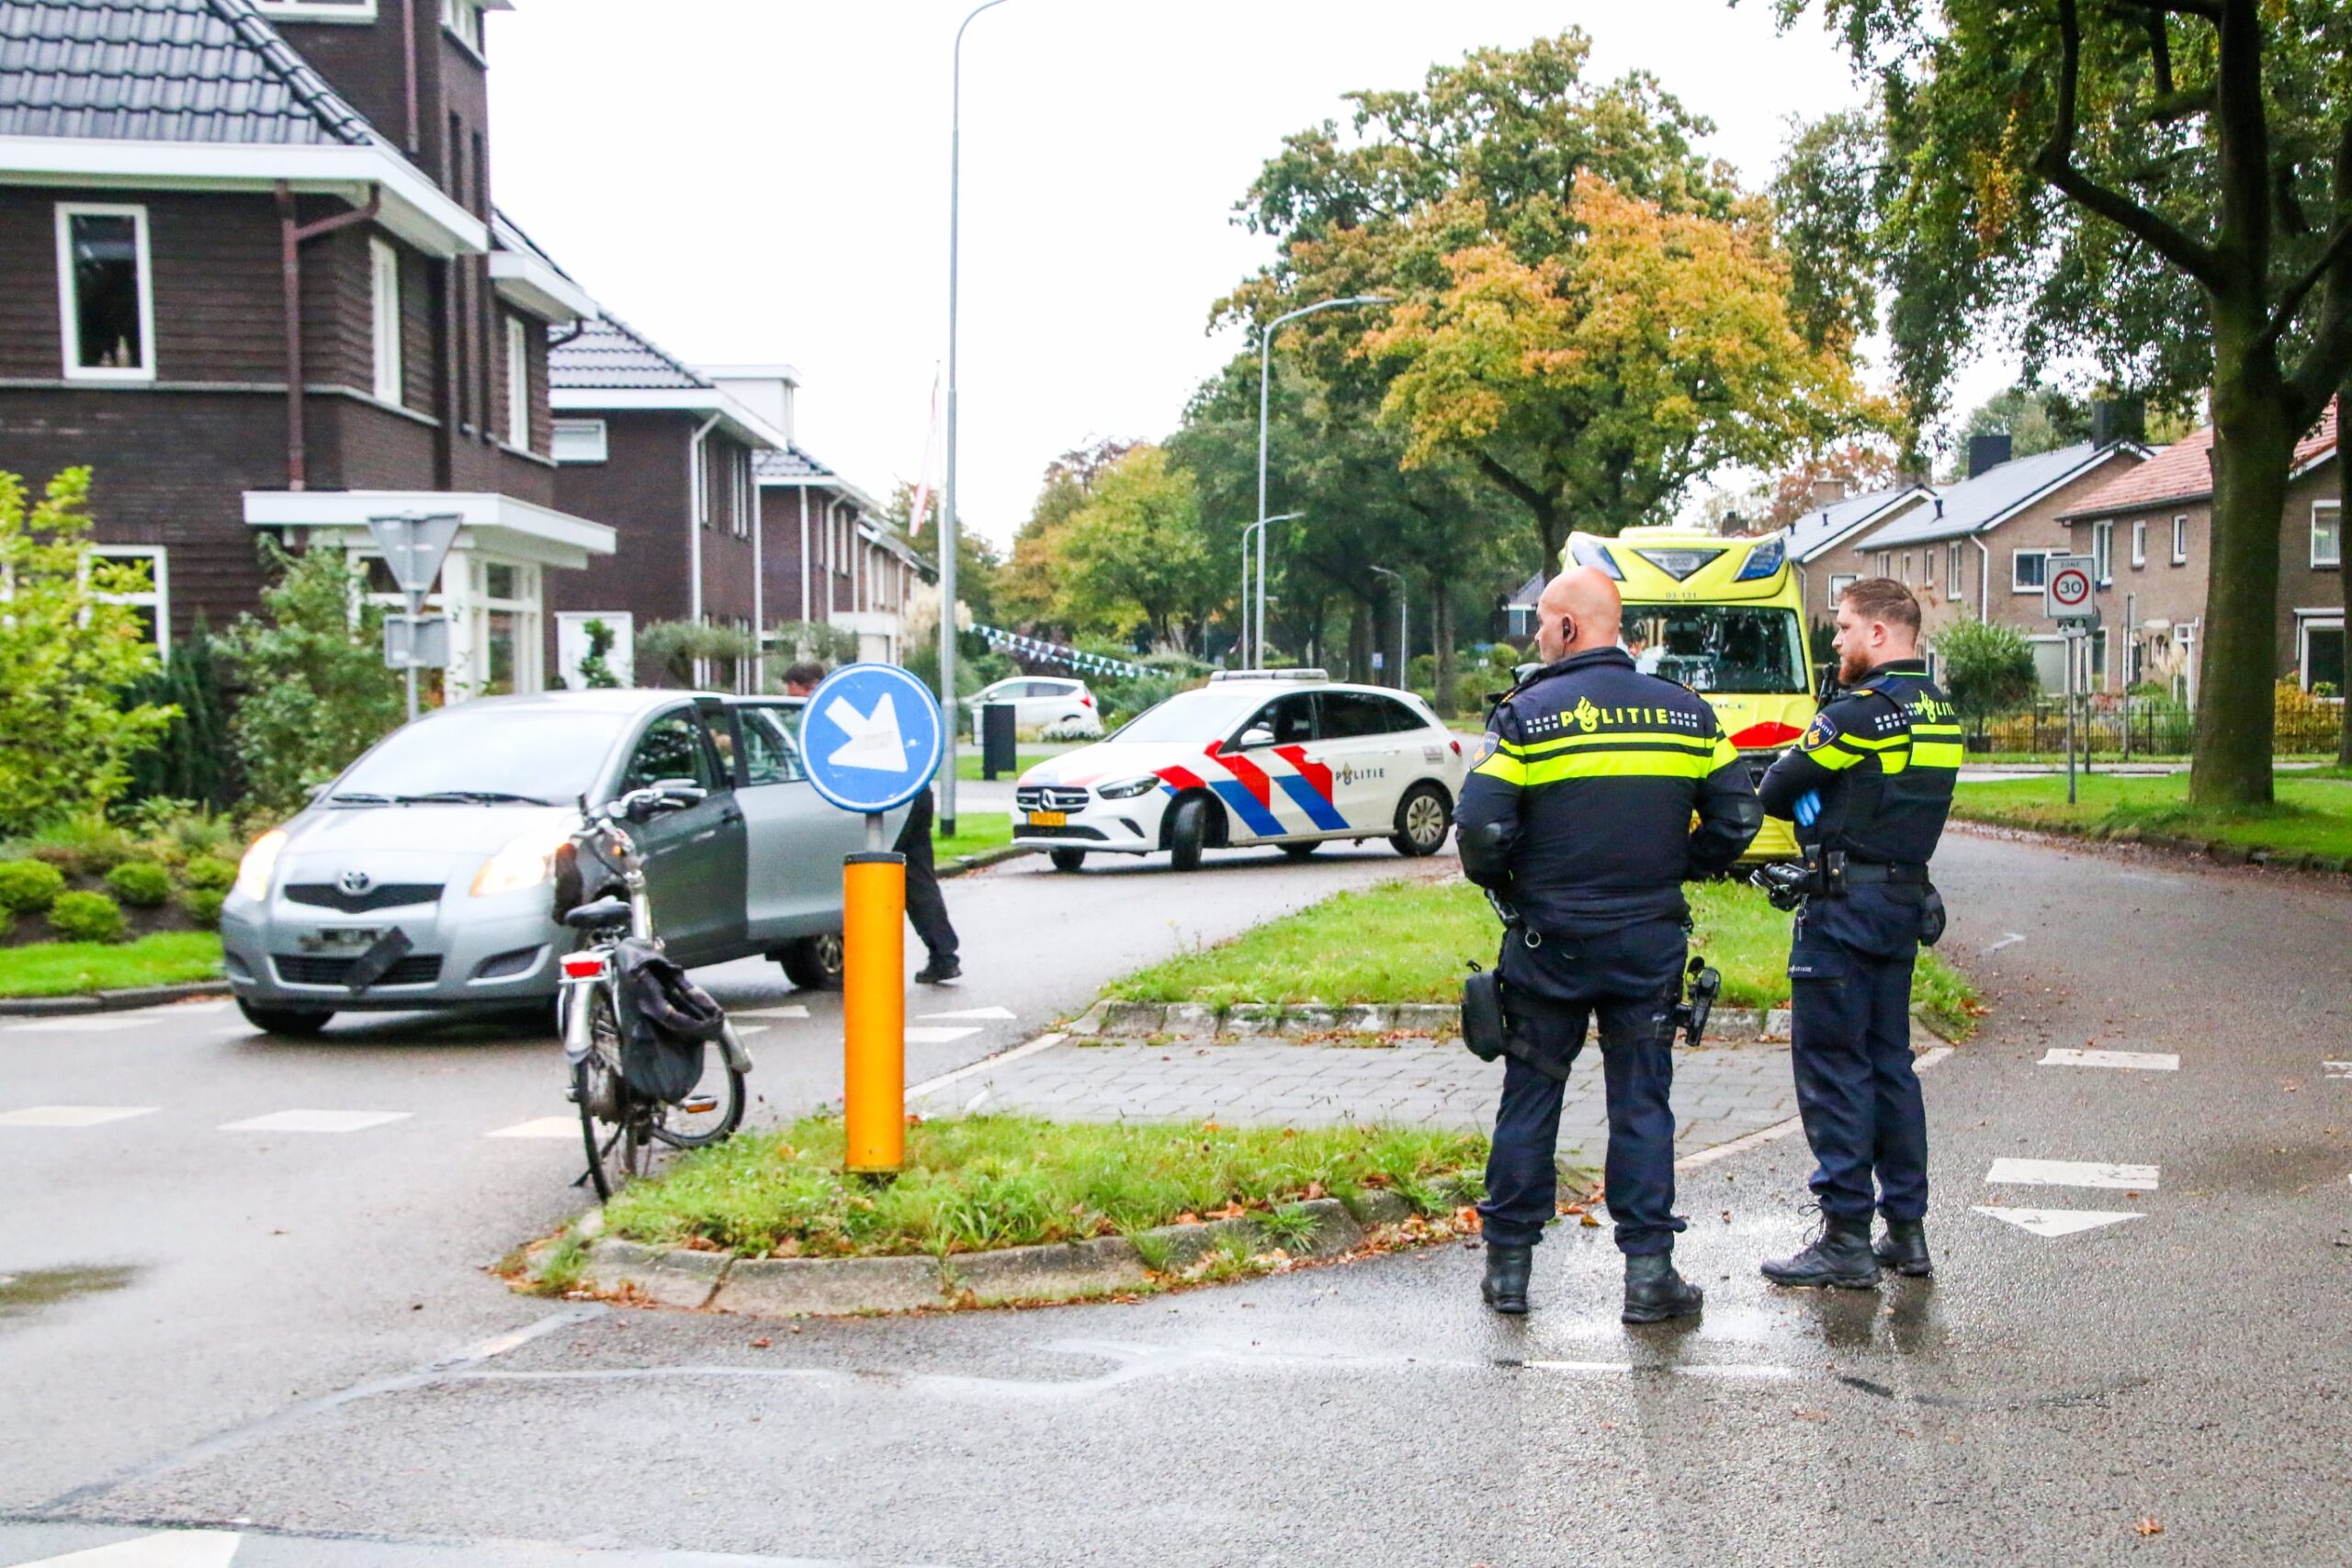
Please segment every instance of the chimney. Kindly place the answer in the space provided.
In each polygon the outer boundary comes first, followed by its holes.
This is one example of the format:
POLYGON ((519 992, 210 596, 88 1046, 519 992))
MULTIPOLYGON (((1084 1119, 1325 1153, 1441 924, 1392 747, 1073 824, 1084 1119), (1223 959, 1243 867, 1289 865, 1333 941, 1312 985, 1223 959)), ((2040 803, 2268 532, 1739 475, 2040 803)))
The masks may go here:
POLYGON ((2012 445, 2011 434, 2005 433, 1972 436, 1969 442, 1967 477, 1973 479, 1992 468, 2011 461, 2012 445))
POLYGON ((794 424, 796 395, 799 381, 797 370, 787 364, 703 366, 695 368, 789 439, 797 439, 794 424))
POLYGON ((2092 435, 2095 446, 2101 448, 2127 441, 2143 440, 2145 425, 2145 400, 2135 397, 2094 400, 2091 406, 2092 435))
POLYGON ((1814 479, 1810 491, 1812 503, 1816 506, 1825 506, 1843 500, 1848 496, 1849 490, 1849 481, 1843 478, 1827 477, 1814 479))

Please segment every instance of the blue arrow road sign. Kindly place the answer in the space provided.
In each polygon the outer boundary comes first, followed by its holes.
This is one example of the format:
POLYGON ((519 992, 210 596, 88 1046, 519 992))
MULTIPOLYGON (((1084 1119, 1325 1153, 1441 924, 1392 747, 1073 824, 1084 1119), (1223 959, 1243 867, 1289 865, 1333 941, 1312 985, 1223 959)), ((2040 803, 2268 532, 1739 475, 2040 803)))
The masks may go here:
POLYGON ((906 803, 929 785, 940 761, 944 741, 942 714, 927 685, 895 664, 860 663, 841 668, 824 680, 810 695, 801 723, 802 750, 810 782, 821 797, 845 810, 872 814, 887 811, 906 803))

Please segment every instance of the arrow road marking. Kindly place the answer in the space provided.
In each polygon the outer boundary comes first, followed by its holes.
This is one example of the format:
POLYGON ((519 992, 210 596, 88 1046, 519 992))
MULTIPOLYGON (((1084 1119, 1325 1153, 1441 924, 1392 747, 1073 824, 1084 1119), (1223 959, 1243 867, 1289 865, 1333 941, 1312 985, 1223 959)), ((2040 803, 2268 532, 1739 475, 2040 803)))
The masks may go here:
POLYGON ((2003 935, 2002 939, 1983 950, 1985 954, 1996 953, 2007 947, 2027 941, 2025 934, 2010 932, 2003 935))
POLYGON ((70 1565, 74 1568, 227 1568, 236 1555, 242 1537, 233 1533, 215 1531, 168 1531, 143 1536, 107 1546, 35 1560, 20 1568, 47 1568, 51 1565, 70 1565))
POLYGON ((2144 1217, 2141 1213, 2076 1210, 1996 1207, 1974 1206, 1974 1212, 2008 1223, 2041 1237, 2052 1238, 2144 1217))
POLYGON ((290 1110, 221 1125, 220 1131, 315 1133, 340 1134, 355 1132, 409 1118, 411 1112, 290 1110))
POLYGON ((890 773, 907 773, 906 746, 898 722, 892 694, 878 694, 872 714, 860 714, 845 698, 835 696, 826 709, 825 717, 850 738, 831 752, 829 761, 831 766, 890 773))
POLYGON ((489 1137, 524 1139, 578 1139, 581 1135, 581 1124, 577 1116, 548 1116, 527 1121, 484 1134, 489 1137))
POLYGON ((2352 1080, 2352 1061, 2323 1061, 2323 1066, 2325 1077, 2330 1079, 2344 1079, 2352 1080))
POLYGON ((731 1016, 739 1018, 794 1019, 805 1020, 811 1016, 806 1005, 791 1004, 761 1009, 744 1010, 731 1010, 731 1016))
MULTIPOLYGON (((959 1020, 1010 1021, 1017 1016, 1011 1010, 999 1006, 978 1009, 926 1013, 918 1016, 932 1020, 959 1020)), ((2347 1068, 2352 1070, 2352 1064, 2347 1064, 2347 1068)))
POLYGON ((2067 1066, 2154 1071, 2177 1071, 2179 1064, 2178 1055, 2170 1053, 2147 1053, 2094 1049, 2052 1048, 2037 1065, 2067 1066))
POLYGON ((2153 1165, 2115 1164, 2003 1157, 1996 1159, 1985 1179, 1988 1183, 2112 1189, 2157 1190, 2160 1168, 2153 1165))
POLYGON ((157 1108, 146 1107, 61 1106, 30 1107, 0 1114, 0 1126, 66 1128, 85 1128, 153 1113, 157 1108))
POLYGON ((908 1043, 947 1043, 982 1032, 978 1026, 964 1027, 907 1027, 904 1031, 904 1038, 908 1043))

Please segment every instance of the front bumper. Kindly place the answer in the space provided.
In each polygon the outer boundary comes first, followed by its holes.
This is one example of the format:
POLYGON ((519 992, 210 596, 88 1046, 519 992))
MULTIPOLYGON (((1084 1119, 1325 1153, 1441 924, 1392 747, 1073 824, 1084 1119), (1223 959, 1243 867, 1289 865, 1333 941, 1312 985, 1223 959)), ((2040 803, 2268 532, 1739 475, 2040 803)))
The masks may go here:
MULTIPOLYGON (((1794 824, 1786 820, 1767 816, 1761 829, 1740 858, 1739 864, 1749 865, 1801 859, 1801 852, 1794 837, 1794 824)), ((1774 750, 1742 751, 1742 760, 1747 766, 1751 784, 1760 787, 1762 778, 1771 766, 1785 752, 1774 750)))
POLYGON ((1051 794, 1031 800, 1032 785, 1016 792, 1012 835, 1014 843, 1053 848, 1082 849, 1090 852, 1149 853, 1160 849, 1160 825, 1170 793, 1163 787, 1126 799, 1106 800, 1076 786, 1048 786, 1051 794), (1033 809, 1057 809, 1063 819, 1059 824, 1033 825, 1033 809))
POLYGON ((284 874, 265 901, 232 894, 221 911, 220 931, 230 987, 238 999, 261 1005, 342 1011, 473 1010, 538 1005, 555 997, 571 935, 552 918, 552 889, 547 886, 475 898, 461 881, 449 880, 434 901, 367 911, 299 903, 286 895, 300 878, 284 874), (375 985, 355 991, 345 978, 372 934, 397 929, 407 936, 412 951, 375 985))

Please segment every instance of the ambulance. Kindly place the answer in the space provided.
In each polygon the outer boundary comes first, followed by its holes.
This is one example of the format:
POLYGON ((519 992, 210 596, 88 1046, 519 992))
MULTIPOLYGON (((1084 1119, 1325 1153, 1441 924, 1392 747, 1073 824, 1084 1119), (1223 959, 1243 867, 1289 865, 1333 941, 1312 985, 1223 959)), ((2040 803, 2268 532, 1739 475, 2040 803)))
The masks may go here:
MULTIPOLYGON (((1754 537, 1726 537, 1694 529, 1637 526, 1614 536, 1573 533, 1563 553, 1563 566, 1594 566, 1617 582, 1624 604, 1623 636, 1640 668, 1682 683, 1707 698, 1755 780, 1802 737, 1815 713, 1816 700, 1801 580, 1790 558, 1786 532, 1754 537)), ((1792 859, 1798 854, 1791 824, 1770 818, 1743 859, 1748 863, 1792 859)))

